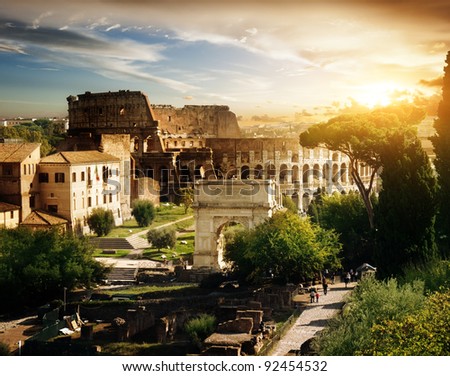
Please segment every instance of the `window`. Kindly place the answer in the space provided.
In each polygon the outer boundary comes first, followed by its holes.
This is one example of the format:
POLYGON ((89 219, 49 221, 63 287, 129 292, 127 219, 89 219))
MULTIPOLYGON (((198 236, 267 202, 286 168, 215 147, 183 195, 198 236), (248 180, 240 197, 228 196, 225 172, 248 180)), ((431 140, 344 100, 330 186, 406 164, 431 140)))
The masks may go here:
POLYGON ((76 172, 73 172, 72 175, 72 182, 76 182, 76 172))
POLYGON ((55 183, 64 183, 65 179, 65 174, 63 173, 55 173, 55 183))
POLYGON ((109 193, 109 202, 112 203, 112 197, 113 199, 112 193, 109 193))
POLYGON ((81 181, 85 181, 85 173, 83 170, 81 173, 81 181))
POLYGON ((107 198, 106 194, 103 194, 103 204, 106 204, 107 202, 107 198))
POLYGON ((56 205, 48 205, 48 212, 53 213, 57 213, 58 211, 58 206, 56 205))
POLYGON ((3 174, 6 175, 13 175, 13 171, 12 166, 11 164, 4 164, 3 167, 3 174))
POLYGON ((35 196, 33 195, 29 197, 29 202, 30 208, 34 208, 35 206, 35 196))
POLYGON ((26 165, 23 165, 23 174, 26 175, 27 174, 27 170, 26 165))
POLYGON ((92 198, 90 197, 88 197, 88 207, 91 207, 92 205, 92 198))
POLYGON ((10 214, 10 218, 13 219, 14 217, 14 211, 11 211, 10 214))
POLYGON ((49 174, 47 173, 39 173, 39 183, 48 183, 49 181, 49 174))

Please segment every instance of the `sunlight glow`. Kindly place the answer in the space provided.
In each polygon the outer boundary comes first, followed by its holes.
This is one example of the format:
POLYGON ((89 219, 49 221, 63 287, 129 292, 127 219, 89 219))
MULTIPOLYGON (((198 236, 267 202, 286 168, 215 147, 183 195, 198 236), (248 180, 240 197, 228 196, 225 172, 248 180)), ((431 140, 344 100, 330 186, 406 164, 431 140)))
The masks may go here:
POLYGON ((381 107, 387 106, 399 99, 399 93, 405 92, 405 90, 394 83, 390 82, 381 82, 362 86, 358 88, 359 93, 354 95, 355 100, 360 103, 370 108, 381 107))

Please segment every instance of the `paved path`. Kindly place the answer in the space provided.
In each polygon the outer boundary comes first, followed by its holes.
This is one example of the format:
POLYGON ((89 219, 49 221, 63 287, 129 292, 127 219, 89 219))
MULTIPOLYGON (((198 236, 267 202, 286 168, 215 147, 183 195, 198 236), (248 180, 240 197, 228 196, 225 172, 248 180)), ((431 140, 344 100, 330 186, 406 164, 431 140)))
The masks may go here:
POLYGON ((337 283, 333 285, 329 285, 329 290, 327 295, 323 295, 322 289, 318 290, 321 295, 318 303, 308 303, 306 307, 289 330, 274 347, 269 356, 284 356, 291 350, 299 350, 301 345, 310 338, 314 337, 317 332, 325 328, 327 321, 334 316, 339 313, 343 305, 345 295, 347 295, 356 284, 351 282, 346 290, 344 283, 337 283))

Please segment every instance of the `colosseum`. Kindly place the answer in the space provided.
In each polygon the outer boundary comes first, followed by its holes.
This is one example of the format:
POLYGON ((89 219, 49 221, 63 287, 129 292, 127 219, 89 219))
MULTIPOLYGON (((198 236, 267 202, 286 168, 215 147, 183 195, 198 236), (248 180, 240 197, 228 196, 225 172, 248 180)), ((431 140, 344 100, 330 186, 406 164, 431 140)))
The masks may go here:
MULTIPOLYGON (((344 154, 322 148, 308 149, 300 146, 298 138, 243 138, 236 116, 228 106, 209 105, 178 108, 168 105, 152 105, 146 94, 138 91, 122 91, 117 92, 87 93, 67 97, 69 118, 69 137, 59 148, 65 150, 100 150, 121 158, 121 182, 123 189, 123 205, 128 207, 132 199, 142 194, 142 187, 146 187, 161 201, 172 201, 178 189, 190 186, 198 179, 273 179, 278 183, 282 194, 291 197, 297 205, 300 212, 305 210, 319 188, 329 193, 337 192, 344 193, 357 189, 349 173, 349 160, 344 154)), ((361 177, 368 179, 371 172, 367 166, 359 166, 361 177)))

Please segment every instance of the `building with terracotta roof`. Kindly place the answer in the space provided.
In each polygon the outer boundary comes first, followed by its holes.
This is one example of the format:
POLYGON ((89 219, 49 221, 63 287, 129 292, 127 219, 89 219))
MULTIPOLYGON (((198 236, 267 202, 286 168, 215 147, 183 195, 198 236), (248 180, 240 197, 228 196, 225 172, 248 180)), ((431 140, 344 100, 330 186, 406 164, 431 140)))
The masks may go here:
POLYGON ((68 228, 69 221, 65 219, 38 209, 30 213, 19 225, 25 227, 35 230, 39 230, 52 228, 56 228, 61 232, 65 232, 68 228))
POLYGON ((67 220, 71 228, 84 233, 88 232, 87 219, 94 208, 104 208, 113 212, 116 226, 122 224, 123 216, 121 211, 120 172, 120 160, 114 156, 94 150, 89 151, 64 151, 42 158, 39 165, 38 178, 40 189, 40 204, 42 209, 49 213, 54 214, 67 220))
POLYGON ((36 177, 37 167, 40 160, 40 143, 0 143, 0 201, 21 207, 20 220, 23 220, 33 209, 37 207, 39 187, 36 177))

